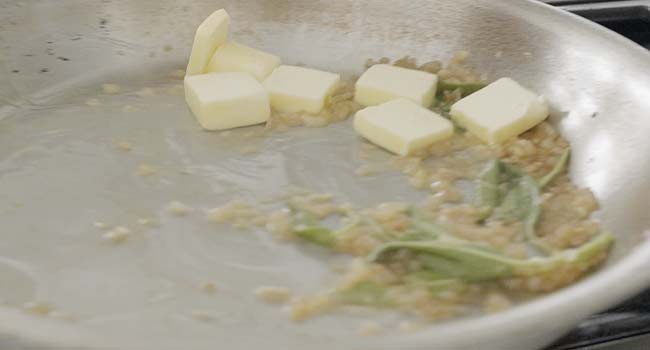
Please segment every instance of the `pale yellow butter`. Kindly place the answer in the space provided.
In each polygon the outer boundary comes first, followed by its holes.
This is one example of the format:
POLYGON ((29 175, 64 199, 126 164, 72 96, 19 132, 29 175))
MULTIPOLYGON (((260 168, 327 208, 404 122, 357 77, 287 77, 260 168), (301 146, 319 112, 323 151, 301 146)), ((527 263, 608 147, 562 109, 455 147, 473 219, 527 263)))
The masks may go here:
POLYGON ((206 18, 199 26, 196 31, 186 71, 186 75, 193 75, 205 73, 209 62, 217 48, 227 41, 229 33, 230 19, 229 15, 225 10, 221 9, 216 11, 206 18))
POLYGON ((549 113, 548 105, 546 99, 526 89, 510 78, 502 78, 482 89, 456 102, 451 108, 451 116, 457 123, 482 140, 491 144, 497 144, 525 132, 545 119, 549 113))
POLYGON ((354 129, 362 136, 381 147, 397 154, 405 156, 431 145, 436 142, 449 138, 453 135, 453 126, 451 122, 437 114, 409 100, 401 98, 376 106, 367 107, 357 112, 354 118, 354 129))
POLYGON ((281 112, 305 112, 315 114, 319 113, 322 109, 326 101, 339 84, 341 75, 328 72, 303 67, 284 65, 279 65, 265 81, 264 85, 269 94, 272 107, 281 112))
POLYGON ((207 130, 220 130, 256 124, 266 122, 270 116, 270 105, 268 95, 263 86, 248 73, 240 72, 228 72, 226 73, 212 73, 185 77, 184 81, 186 102, 197 118, 202 127, 207 130))
POLYGON ((378 105, 399 98, 405 98, 414 102, 424 107, 428 107, 432 104, 437 89, 438 77, 434 74, 426 72, 398 67, 385 64, 378 64, 369 68, 357 81, 355 87, 355 99, 357 103, 366 106, 378 105))
POLYGON ((258 81, 262 81, 281 63, 281 59, 277 56, 231 41, 229 41, 217 48, 207 68, 207 72, 247 72, 254 76, 258 81))

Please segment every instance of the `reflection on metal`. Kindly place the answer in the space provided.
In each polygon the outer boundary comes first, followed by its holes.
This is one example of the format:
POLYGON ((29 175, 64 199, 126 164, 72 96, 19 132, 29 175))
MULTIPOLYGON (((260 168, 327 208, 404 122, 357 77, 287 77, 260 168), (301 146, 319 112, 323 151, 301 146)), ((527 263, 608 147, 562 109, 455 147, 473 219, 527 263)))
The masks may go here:
MULTIPOLYGON (((542 347, 589 315, 637 293, 649 283, 650 246, 639 244, 641 232, 650 228, 647 202, 650 195, 650 145, 648 116, 650 53, 601 27, 532 1, 419 0, 396 2, 392 0, 331 0, 181 1, 173 0, 37 1, 22 2, 3 1, 0 5, 0 204, 2 210, 11 200, 22 199, 31 210, 2 213, 2 244, 44 276, 62 277, 36 279, 55 303, 93 310, 94 321, 63 325, 73 334, 105 335, 101 346, 150 348, 163 344, 207 348, 222 340, 231 348, 290 349, 308 345, 311 350, 338 348, 409 349, 467 349, 479 344, 486 349, 530 349, 542 347), (618 239, 608 268, 577 285, 503 313, 434 326, 407 336, 388 336, 360 341, 349 330, 356 327, 355 319, 327 317, 298 327, 281 319, 279 313, 258 309, 240 296, 266 276, 260 271, 234 275, 225 261, 237 261, 250 266, 275 266, 274 283, 292 285, 321 281, 325 267, 288 248, 261 243, 250 235, 215 235, 201 220, 196 231, 176 221, 162 222, 155 234, 141 233, 148 254, 126 248, 109 254, 87 230, 94 220, 133 221, 173 199, 201 206, 223 204, 235 194, 254 199, 273 195, 272 189, 297 183, 367 201, 406 196, 396 181, 377 181, 372 191, 339 174, 354 168, 351 146, 357 139, 350 127, 342 123, 323 130, 306 129, 268 139, 270 150, 246 158, 226 146, 247 141, 239 130, 230 137, 200 131, 183 102, 177 70, 184 67, 195 28, 209 11, 226 6, 233 19, 233 37, 241 42, 280 55, 287 63, 358 74, 367 58, 415 56, 420 60, 447 59, 458 50, 470 50, 472 63, 491 79, 507 75, 546 95, 556 111, 555 122, 565 114, 570 123, 558 122, 573 147, 572 176, 579 185, 596 184, 604 194, 600 218, 618 239), (227 292, 209 300, 218 305, 225 322, 201 328, 181 317, 198 300, 190 293, 178 293, 174 304, 152 305, 149 298, 162 290, 187 288, 190 279, 217 275, 228 281, 227 292), (148 182, 131 176, 139 157, 160 166, 161 180, 148 182), (113 151, 113 143, 126 138, 135 144, 128 156, 113 151), (126 95, 101 95, 102 83, 119 84, 126 95), (73 288, 83 281, 95 286, 95 293, 81 293, 73 288), (139 97, 134 92, 147 87, 157 88, 158 95, 139 97), (601 138, 608 140, 608 152, 593 151, 601 138), (594 182, 589 176, 602 170, 608 174, 594 182), (10 158, 23 150, 19 160, 10 158)), ((49 320, 16 323, 0 312, 0 332, 29 334, 23 338, 55 342, 61 334, 36 325, 49 320)))

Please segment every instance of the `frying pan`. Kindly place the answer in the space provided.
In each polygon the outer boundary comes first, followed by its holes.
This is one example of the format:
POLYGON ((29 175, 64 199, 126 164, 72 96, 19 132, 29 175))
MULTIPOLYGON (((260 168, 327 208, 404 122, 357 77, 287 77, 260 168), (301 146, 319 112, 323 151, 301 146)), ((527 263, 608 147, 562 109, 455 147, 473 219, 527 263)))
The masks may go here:
POLYGON ((0 292, 6 305, 0 308, 0 342, 3 348, 126 348, 321 349, 540 349, 584 318, 642 290, 650 284, 650 246, 643 238, 650 228, 650 54, 625 39, 580 18, 531 1, 515 0, 394 1, 376 0, 173 1, 169 0, 41 1, 0 1, 0 222, 2 226, 0 245, 0 292), (547 96, 554 108, 552 119, 574 148, 570 174, 577 185, 589 187, 602 203, 597 217, 618 239, 606 267, 576 285, 497 314, 435 324, 408 335, 390 330, 374 338, 360 338, 353 333, 360 320, 375 318, 390 326, 394 314, 327 315, 299 325, 290 323, 280 308, 260 304, 248 291, 260 284, 280 284, 307 291, 325 286, 329 278, 322 253, 275 242, 262 232, 244 234, 204 223, 201 211, 234 198, 271 198, 291 184, 333 193, 361 204, 416 197, 397 175, 361 181, 347 175, 354 170, 356 137, 345 122, 322 129, 298 129, 260 139, 246 134, 255 128, 232 131, 231 136, 201 131, 184 105, 176 70, 184 67, 195 28, 210 12, 224 6, 233 17, 233 37, 246 44, 280 55, 284 61, 349 74, 359 73, 367 58, 414 56, 420 60, 446 59, 459 49, 471 51, 471 63, 491 80, 506 75, 547 96), (103 242, 94 221, 131 226, 134 235, 121 246, 103 242), (163 210, 166 203, 176 199, 196 208, 187 218, 172 218, 163 210), (20 304, 34 300, 50 303, 56 312, 44 317, 20 311, 20 304), (203 296, 195 287, 210 278, 220 286, 215 296, 203 296), (142 163, 153 165, 158 173, 145 178, 133 174, 142 163), (159 225, 145 228, 135 224, 139 217, 152 217, 159 225), (122 92, 110 95, 100 87, 105 83, 117 84, 122 92), (129 141, 134 148, 125 153, 112 146, 118 141, 129 141), (237 151, 252 143, 259 149, 250 156, 237 151), (196 311, 210 316, 195 320, 196 311))

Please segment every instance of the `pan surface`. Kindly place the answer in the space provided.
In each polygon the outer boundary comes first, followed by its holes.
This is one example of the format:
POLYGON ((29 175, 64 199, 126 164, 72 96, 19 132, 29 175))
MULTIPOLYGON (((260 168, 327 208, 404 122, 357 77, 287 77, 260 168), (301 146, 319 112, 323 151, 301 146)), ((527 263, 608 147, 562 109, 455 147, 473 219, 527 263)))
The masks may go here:
POLYGON ((650 284, 650 246, 642 240, 650 228, 650 54, 627 40, 576 17, 534 2, 515 0, 491 1, 280 0, 236 1, 109 0, 101 1, 1 1, 0 6, 0 295, 0 345, 5 348, 70 346, 115 348, 328 349, 334 348, 413 349, 529 349, 543 346, 587 316, 620 301, 650 284), (548 97, 555 111, 553 120, 573 146, 571 176, 577 184, 591 188, 602 204, 597 217, 618 237, 609 264, 595 275, 571 287, 500 314, 437 324, 406 336, 392 329, 375 338, 360 338, 354 331, 360 322, 374 318, 395 325, 395 314, 326 315, 303 324, 293 324, 279 307, 262 304, 250 292, 259 285, 285 285, 304 292, 319 290, 333 277, 318 252, 273 241, 265 232, 241 232, 207 223, 204 211, 235 198, 254 200, 280 195, 293 185, 335 194, 337 198, 363 204, 419 198, 397 174, 360 179, 350 175, 358 165, 357 138, 347 122, 320 129, 299 128, 265 137, 249 136, 254 127, 223 134, 202 132, 184 103, 178 70, 184 68, 194 30, 207 14, 224 6, 233 18, 232 36, 239 41, 279 55, 284 61, 349 74, 360 73, 366 58, 414 56, 420 60, 447 59, 458 50, 470 50, 472 64, 491 79, 508 75, 548 97), (131 237, 119 246, 104 241, 96 222, 130 227, 131 237), (35 301, 53 307, 48 318, 21 311, 22 304, 35 301), (177 200, 195 209, 185 217, 171 216, 165 206, 177 200), (208 296, 198 286, 214 280, 219 290, 208 296), (150 219, 155 225, 139 225, 141 218, 150 219), (130 146, 128 153, 118 146, 126 141, 130 146), (243 154, 252 144, 257 152, 243 154))

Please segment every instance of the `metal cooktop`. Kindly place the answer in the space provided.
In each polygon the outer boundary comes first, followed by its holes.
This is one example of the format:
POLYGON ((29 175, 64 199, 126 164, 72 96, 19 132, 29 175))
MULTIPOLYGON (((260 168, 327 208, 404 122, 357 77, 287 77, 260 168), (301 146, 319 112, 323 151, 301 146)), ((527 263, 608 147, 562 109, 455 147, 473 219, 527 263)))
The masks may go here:
MULTIPOLYGON (((650 289, 614 308, 588 318, 579 326, 546 350, 650 350, 650 289)), ((565 0, 546 0, 545 2, 582 16, 607 27, 625 36, 650 50, 650 0, 640 1, 623 0, 615 1, 597 0, 587 1, 565 0)))

